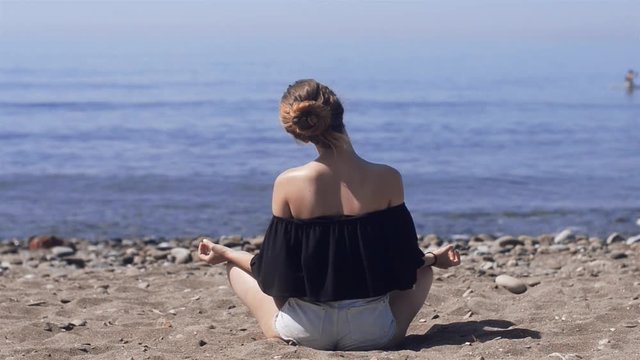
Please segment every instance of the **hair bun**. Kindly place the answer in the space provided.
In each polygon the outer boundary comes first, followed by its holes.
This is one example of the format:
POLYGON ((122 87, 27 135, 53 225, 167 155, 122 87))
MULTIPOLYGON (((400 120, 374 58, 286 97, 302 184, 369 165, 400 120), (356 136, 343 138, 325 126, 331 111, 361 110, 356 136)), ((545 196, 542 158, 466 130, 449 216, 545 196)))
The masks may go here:
POLYGON ((290 113, 292 125, 295 127, 298 133, 308 136, 313 136, 321 134, 328 129, 331 123, 331 112, 330 107, 326 106, 319 102, 313 101, 304 101, 293 104, 291 108, 290 113))

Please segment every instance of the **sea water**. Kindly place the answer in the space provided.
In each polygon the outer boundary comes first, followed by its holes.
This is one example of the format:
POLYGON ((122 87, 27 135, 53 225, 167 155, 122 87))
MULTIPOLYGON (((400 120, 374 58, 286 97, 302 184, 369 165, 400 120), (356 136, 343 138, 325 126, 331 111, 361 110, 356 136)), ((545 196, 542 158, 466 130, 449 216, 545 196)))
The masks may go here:
POLYGON ((278 121, 278 100, 288 85, 298 78, 314 78, 332 87, 344 102, 346 127, 358 153, 370 161, 391 164, 403 174, 406 200, 420 233, 454 234, 485 233, 533 234, 552 233, 568 227, 580 232, 601 236, 614 231, 631 234, 640 232, 636 219, 640 218, 640 94, 626 94, 621 82, 629 64, 624 56, 595 56, 596 48, 539 46, 535 49, 509 46, 452 48, 444 45, 399 51, 368 48, 288 55, 250 47, 238 52, 210 48, 188 51, 87 48, 10 49, 0 57, 0 238, 23 237, 42 233, 98 239, 138 236, 181 236, 233 234, 251 235, 263 233, 271 215, 270 199, 273 180, 282 170, 314 160, 314 147, 299 144, 283 131, 278 121))

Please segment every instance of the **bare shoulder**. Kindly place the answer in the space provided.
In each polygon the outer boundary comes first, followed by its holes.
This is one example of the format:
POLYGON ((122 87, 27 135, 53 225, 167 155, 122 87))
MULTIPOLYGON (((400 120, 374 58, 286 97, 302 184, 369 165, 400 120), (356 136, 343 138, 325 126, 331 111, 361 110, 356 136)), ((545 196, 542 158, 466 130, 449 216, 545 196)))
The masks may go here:
POLYGON ((310 180, 318 176, 320 172, 320 169, 312 163, 310 163, 297 167, 291 168, 284 171, 276 178, 275 183, 277 186, 278 184, 287 186, 297 182, 310 180))
POLYGON ((378 187, 383 190, 386 195, 389 199, 389 206, 393 206, 401 204, 404 200, 404 193, 402 177, 400 172, 396 169, 388 165, 371 163, 372 172, 379 183, 378 187))
POLYGON ((368 162, 374 175, 386 183, 397 183, 402 184, 402 178, 401 174, 398 170, 391 166, 384 164, 372 163, 368 162))
POLYGON ((299 195, 300 193, 304 191, 317 175, 318 171, 308 164, 302 166, 288 169, 282 172, 275 180, 273 189, 272 206, 273 215, 288 218, 292 217, 291 205, 299 195))

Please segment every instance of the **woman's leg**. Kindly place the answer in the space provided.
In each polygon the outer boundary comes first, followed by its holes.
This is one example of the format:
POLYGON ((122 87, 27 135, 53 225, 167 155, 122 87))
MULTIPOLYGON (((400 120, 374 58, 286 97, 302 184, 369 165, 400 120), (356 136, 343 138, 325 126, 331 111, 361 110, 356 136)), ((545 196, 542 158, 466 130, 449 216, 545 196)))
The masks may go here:
POLYGON ((259 287, 254 277, 230 261, 226 264, 230 284, 235 293, 240 299, 249 309, 251 313, 257 320, 261 329, 267 338, 279 338, 279 334, 274 327, 274 321, 275 317, 282 305, 274 300, 274 298, 264 293, 259 287))
POLYGON ((264 293, 260 288, 255 279, 251 274, 251 268, 250 264, 254 255, 244 251, 234 250, 222 245, 216 244, 207 239, 203 239, 199 246, 199 255, 200 259, 214 265, 219 263, 226 262, 226 267, 229 281, 232 288, 241 301, 247 306, 252 314, 257 320, 263 332, 267 338, 278 338, 279 334, 274 327, 274 320, 275 316, 283 304, 280 301, 276 302, 274 298, 264 293))
POLYGON ((426 299, 432 285, 433 277, 433 272, 431 266, 425 266, 417 270, 417 280, 413 289, 401 291, 393 291, 390 295, 390 306, 396 322, 396 334, 392 341, 392 345, 396 345, 401 342, 404 338, 411 322, 422 307, 426 299))

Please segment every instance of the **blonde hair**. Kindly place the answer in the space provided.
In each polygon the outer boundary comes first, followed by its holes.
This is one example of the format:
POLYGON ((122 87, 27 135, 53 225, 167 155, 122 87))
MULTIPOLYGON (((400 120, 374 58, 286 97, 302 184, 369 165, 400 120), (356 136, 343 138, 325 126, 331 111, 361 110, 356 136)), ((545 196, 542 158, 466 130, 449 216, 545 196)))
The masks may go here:
POLYGON ((311 142, 319 146, 335 148, 348 140, 343 121, 344 109, 339 99, 330 88, 312 79, 306 79, 297 81, 288 87, 281 99, 280 106, 280 119, 284 129, 298 140, 306 143, 311 142))

